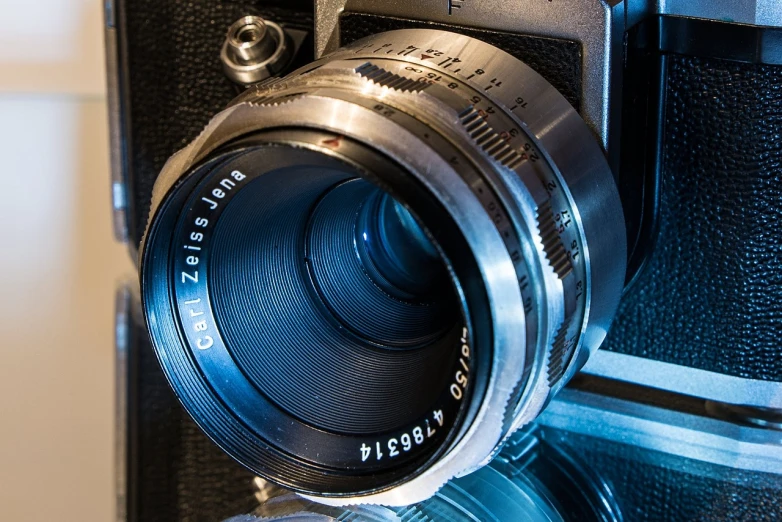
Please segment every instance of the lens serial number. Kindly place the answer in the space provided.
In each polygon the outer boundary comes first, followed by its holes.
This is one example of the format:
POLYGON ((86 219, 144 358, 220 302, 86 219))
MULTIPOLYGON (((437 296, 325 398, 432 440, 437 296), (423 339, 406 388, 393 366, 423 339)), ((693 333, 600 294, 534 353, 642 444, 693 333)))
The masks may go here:
POLYGON ((433 411, 431 415, 431 419, 426 418, 423 425, 415 426, 409 433, 405 432, 397 437, 392 437, 384 441, 375 441, 373 446, 363 442, 360 448, 361 461, 366 463, 374 454, 375 460, 381 460, 385 458, 393 458, 410 451, 415 447, 421 445, 437 433, 437 429, 443 426, 445 421, 443 411, 439 409, 433 411))

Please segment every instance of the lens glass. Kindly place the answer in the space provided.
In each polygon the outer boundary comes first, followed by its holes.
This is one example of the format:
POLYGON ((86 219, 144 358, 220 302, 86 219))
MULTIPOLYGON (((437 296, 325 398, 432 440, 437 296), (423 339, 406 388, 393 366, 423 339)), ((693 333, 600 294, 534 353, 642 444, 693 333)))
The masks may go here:
POLYGON ((215 315, 229 352, 254 385, 286 412, 315 427, 339 433, 379 434, 412 422, 424 415, 447 386, 448 374, 441 369, 453 364, 462 330, 458 303, 437 250, 406 208, 378 188, 350 171, 303 165, 269 172, 251 181, 228 203, 214 231, 210 283, 215 315))

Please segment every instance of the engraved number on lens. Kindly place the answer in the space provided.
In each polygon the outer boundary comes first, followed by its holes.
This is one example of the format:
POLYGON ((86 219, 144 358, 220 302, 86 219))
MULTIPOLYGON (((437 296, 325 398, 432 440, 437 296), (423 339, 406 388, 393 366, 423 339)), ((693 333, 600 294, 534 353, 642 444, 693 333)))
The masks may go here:
MULTIPOLYGON (((445 421, 443 411, 439 409, 432 412, 432 421, 431 425, 428 418, 424 420, 425 431, 421 426, 416 426, 411 430, 411 434, 405 432, 398 437, 390 437, 385 444, 377 440, 374 445, 376 460, 381 460, 386 454, 383 450, 384 448, 388 450, 388 457, 392 458, 397 456, 404 452, 408 452, 414 449, 416 445, 421 445, 428 439, 435 435, 437 431, 433 426, 442 427, 445 421)), ((365 462, 371 457, 373 448, 364 442, 359 449, 361 454, 361 461, 365 462)))
MULTIPOLYGON (((467 339, 467 329, 463 328, 461 340, 461 356, 459 359, 459 364, 461 365, 461 369, 457 370, 455 374, 455 382, 451 384, 450 388, 451 394, 457 401, 461 400, 464 395, 464 391, 467 387, 469 374, 470 348, 467 339)), ((439 425, 442 425, 441 420, 439 425)))

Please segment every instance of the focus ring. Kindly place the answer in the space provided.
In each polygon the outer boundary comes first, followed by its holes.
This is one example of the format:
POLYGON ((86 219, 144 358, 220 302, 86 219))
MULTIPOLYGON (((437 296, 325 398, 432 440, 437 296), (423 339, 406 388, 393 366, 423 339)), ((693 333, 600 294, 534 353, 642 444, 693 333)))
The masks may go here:
POLYGON ((573 267, 566 250, 563 245, 557 229, 558 225, 554 218, 550 202, 547 202, 538 208, 538 227, 546 256, 550 264, 559 278, 563 279, 572 273, 573 267))

